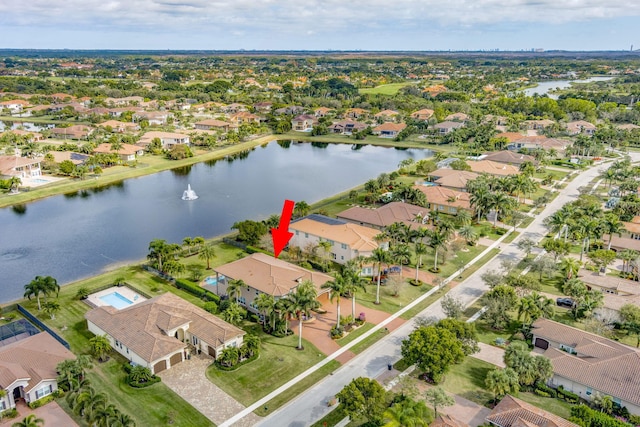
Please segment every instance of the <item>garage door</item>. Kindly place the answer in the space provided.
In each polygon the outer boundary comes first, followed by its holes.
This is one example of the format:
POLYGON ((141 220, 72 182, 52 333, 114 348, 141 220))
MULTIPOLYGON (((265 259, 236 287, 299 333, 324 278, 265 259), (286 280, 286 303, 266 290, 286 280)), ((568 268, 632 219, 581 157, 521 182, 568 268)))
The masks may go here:
POLYGON ((181 362, 182 362, 182 353, 177 353, 170 357, 170 365, 173 366, 181 362))
POLYGON ((534 346, 545 350, 548 349, 549 345, 549 343, 548 341, 541 338, 536 338, 534 346))
POLYGON ((158 362, 153 366, 154 374, 158 374, 160 372, 166 370, 166 361, 164 360, 162 360, 158 362))

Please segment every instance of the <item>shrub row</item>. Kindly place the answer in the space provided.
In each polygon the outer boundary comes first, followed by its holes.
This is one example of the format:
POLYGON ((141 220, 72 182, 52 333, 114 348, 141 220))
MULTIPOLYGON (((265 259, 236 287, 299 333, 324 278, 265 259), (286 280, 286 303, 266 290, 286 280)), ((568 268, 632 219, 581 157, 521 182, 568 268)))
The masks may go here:
POLYGON ((35 401, 29 403, 28 405, 31 409, 35 409, 40 407, 54 400, 55 398, 54 394, 49 394, 49 395, 35 401))
POLYGON ((215 302, 217 305, 221 301, 219 296, 188 281, 184 279, 176 279, 175 284, 176 287, 202 299, 204 299, 215 302))
POLYGON ((254 355, 232 366, 226 366, 222 365, 217 359, 214 363, 217 368, 218 369, 224 371, 234 371, 238 369, 238 368, 259 358, 260 354, 256 352, 254 355))
POLYGON ((563 386, 561 384, 557 389, 558 398, 559 397, 571 403, 576 403, 578 402, 580 398, 577 394, 564 390, 563 386))
POLYGON ((144 388, 152 385, 157 383, 161 381, 161 378, 155 375, 153 375, 153 376, 150 380, 143 382, 139 382, 133 381, 128 378, 127 382, 131 387, 136 388, 144 388))

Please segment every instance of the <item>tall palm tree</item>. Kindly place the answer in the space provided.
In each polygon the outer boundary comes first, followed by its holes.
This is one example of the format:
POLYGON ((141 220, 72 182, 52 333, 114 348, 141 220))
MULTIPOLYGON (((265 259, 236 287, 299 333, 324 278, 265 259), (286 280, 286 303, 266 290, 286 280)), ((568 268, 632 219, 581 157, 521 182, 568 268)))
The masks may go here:
POLYGON ((618 215, 611 213, 607 213, 602 220, 602 225, 606 234, 609 234, 609 237, 607 249, 611 251, 612 239, 614 234, 617 234, 620 238, 623 228, 624 230, 623 224, 618 215))
POLYGON ((521 298, 518 304, 518 319, 523 321, 523 324, 529 325, 534 321, 541 315, 540 310, 532 293, 531 295, 526 295, 521 298))
POLYGON ((405 243, 400 243, 402 244, 395 245, 391 251, 391 255, 394 263, 398 264, 403 265, 409 264, 411 260, 411 251, 409 245, 405 243))
POLYGON ((263 326, 266 327, 266 322, 269 315, 274 310, 276 301, 273 296, 265 293, 261 293, 254 299, 254 304, 258 310, 262 313, 263 317, 263 326))
POLYGON ((578 272, 581 265, 580 261, 572 257, 564 257, 561 261, 560 265, 560 269, 564 275, 567 280, 571 279, 576 276, 578 272))
POLYGON ((29 299, 33 296, 37 297, 38 308, 39 312, 41 309, 40 294, 44 295, 45 299, 49 295, 55 292, 57 296, 60 289, 56 279, 50 276, 36 276, 31 282, 24 287, 25 291, 24 296, 29 299))
POLYGON ((36 415, 34 414, 28 414, 22 421, 18 422, 12 424, 12 427, 40 427, 44 426, 44 419, 36 417, 36 415))
POLYGON ((428 246, 426 244, 419 242, 417 242, 414 247, 414 252, 416 256, 416 268, 415 281, 418 282, 419 278, 419 272, 420 268, 422 265, 422 256, 426 254, 428 246))
POLYGON ((637 259, 640 255, 639 251, 627 249, 619 253, 618 256, 623 262, 623 272, 627 272, 630 270, 631 262, 632 261, 637 259))
POLYGON ((345 278, 345 292, 351 296, 352 304, 352 316, 355 320, 356 316, 356 293, 360 290, 366 293, 366 279, 360 275, 362 269, 360 267, 358 270, 347 268, 345 268, 341 274, 343 274, 345 278))
POLYGON ((298 321, 299 329, 299 341, 297 349, 299 350, 303 350, 302 342, 303 320, 305 316, 310 316, 310 311, 321 306, 317 299, 317 292, 314 285, 311 281, 305 280, 296 288, 295 292, 289 294, 284 298, 290 301, 287 310, 288 312, 295 315, 298 321))
POLYGON ((187 237, 183 238, 183 244, 182 246, 187 248, 189 256, 191 253, 191 248, 193 245, 193 239, 190 237, 187 237))
POLYGON ((472 226, 468 225, 461 228, 458 233, 469 245, 475 245, 476 244, 478 239, 478 235, 472 226))
POLYGON ((490 205, 491 209, 493 209, 495 213, 494 222, 493 226, 496 227, 498 218, 507 215, 514 207, 513 199, 506 194, 502 192, 497 192, 492 195, 490 205))
POLYGON ((198 258, 202 260, 206 260, 207 264, 207 270, 211 269, 210 263, 211 261, 216 255, 214 247, 211 243, 206 245, 202 246, 198 254, 198 258))
POLYGON ((115 416, 111 419, 111 422, 110 427, 135 427, 135 421, 128 415, 119 411, 118 411, 115 416))
POLYGON ((477 217, 478 224, 481 220, 482 215, 486 213, 491 206, 492 194, 486 187, 479 187, 470 193, 470 204, 474 209, 476 213, 477 217))
POLYGON ((473 218, 472 217, 468 210, 464 209, 459 209, 456 215, 455 220, 456 222, 458 227, 463 227, 468 226, 470 225, 473 218))
POLYGON ((438 270, 438 251, 446 245, 447 239, 444 233, 437 231, 439 230, 435 230, 430 233, 430 237, 428 242, 428 246, 434 250, 434 270, 438 270))
POLYGON ((379 247, 373 250, 371 257, 369 257, 369 261, 374 262, 377 266, 377 280, 376 299, 375 304, 380 304, 379 296, 380 292, 381 279, 382 273, 382 265, 390 263, 390 253, 383 248, 379 247))
POLYGON ((98 360, 102 361, 106 355, 110 352, 111 348, 110 342, 106 335, 97 335, 89 340, 91 351, 98 360))
POLYGON ((235 298, 235 302, 238 303, 239 298, 242 294, 242 288, 247 285, 243 280, 240 279, 236 280, 229 280, 226 291, 229 298, 235 298))
POLYGON ((337 319, 336 324, 337 328, 340 328, 340 305, 342 294, 345 293, 347 285, 347 279, 340 274, 336 274, 334 280, 325 283, 320 287, 323 289, 329 289, 330 293, 329 298, 332 303, 335 299, 337 303, 337 319))
POLYGON ((424 402, 417 402, 410 399, 406 399, 391 406, 384 412, 383 417, 386 422, 383 427, 403 427, 407 426, 416 427, 427 427, 431 420, 431 416, 424 402))

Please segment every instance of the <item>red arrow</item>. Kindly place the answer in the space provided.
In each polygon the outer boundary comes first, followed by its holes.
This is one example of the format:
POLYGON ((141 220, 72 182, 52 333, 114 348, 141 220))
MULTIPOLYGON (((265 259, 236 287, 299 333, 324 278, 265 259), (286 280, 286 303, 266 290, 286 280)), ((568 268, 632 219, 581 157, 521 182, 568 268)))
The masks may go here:
POLYGON ((272 240, 273 238, 274 256, 277 258, 294 234, 288 231, 290 222, 294 207, 295 202, 290 200, 285 200, 278 228, 271 228, 272 240))

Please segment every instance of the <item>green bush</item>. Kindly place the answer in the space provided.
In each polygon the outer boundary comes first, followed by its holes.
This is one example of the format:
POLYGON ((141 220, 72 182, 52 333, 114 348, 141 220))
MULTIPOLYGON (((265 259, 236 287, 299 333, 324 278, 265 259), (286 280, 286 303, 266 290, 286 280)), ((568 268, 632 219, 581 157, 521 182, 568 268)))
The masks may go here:
POLYGON ((541 391, 548 394, 549 396, 553 397, 557 397, 557 392, 554 388, 549 387, 545 384, 541 383, 538 383, 535 385, 536 391, 541 391))
POLYGON ((176 279, 175 284, 176 287, 185 291, 197 297, 209 300, 219 304, 221 298, 215 294, 192 283, 184 279, 176 279))
POLYGON ((257 353, 252 356, 242 361, 237 363, 232 366, 228 366, 222 365, 217 359, 214 363, 217 369, 224 371, 233 371, 244 365, 253 361, 259 358, 259 353, 257 353))
POLYGON ((344 330, 343 327, 339 327, 339 328, 336 326, 332 327, 330 332, 331 334, 331 338, 333 339, 337 339, 341 338, 344 334, 344 330))
POLYGON ((134 388, 144 388, 152 385, 157 383, 161 381, 161 378, 155 375, 149 380, 144 382, 128 381, 129 386, 130 386, 134 388))
POLYGON ((204 303, 204 310, 212 314, 216 314, 218 311, 218 306, 215 302, 211 301, 204 303))
POLYGON ((410 279, 409 282, 412 286, 419 286, 423 285, 424 282, 420 281, 422 280, 410 279))
POLYGON ((12 408, 0 413, 0 419, 10 418, 14 418, 18 416, 19 415, 18 411, 14 408, 12 408))
POLYGON ((535 389, 534 392, 537 395, 543 397, 550 397, 550 394, 546 392, 539 389, 535 389))
POLYGON ((28 405, 31 409, 35 409, 40 407, 54 400, 55 396, 51 394, 35 401, 29 403, 28 405))

